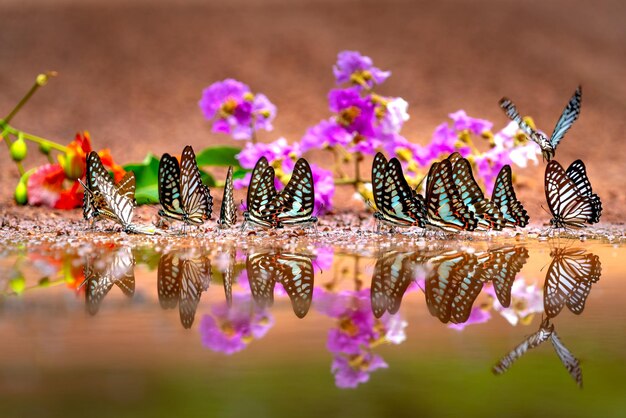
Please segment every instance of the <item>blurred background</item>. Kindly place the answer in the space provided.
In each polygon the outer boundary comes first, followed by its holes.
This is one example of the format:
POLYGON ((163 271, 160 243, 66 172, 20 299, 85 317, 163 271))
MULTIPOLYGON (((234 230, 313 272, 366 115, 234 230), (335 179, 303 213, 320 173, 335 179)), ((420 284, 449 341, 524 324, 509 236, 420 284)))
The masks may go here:
MULTIPOLYGON (((379 92, 407 99, 411 118, 401 133, 413 142, 427 144, 435 127, 460 108, 470 115, 493 121, 497 130, 508 122, 497 103, 504 94, 514 99, 523 114, 530 114, 541 129, 550 132, 568 99, 579 82, 584 88, 582 115, 560 146, 556 157, 564 166, 579 157, 587 163, 592 184, 606 203, 603 221, 621 220, 618 210, 626 201, 622 180, 625 143, 622 139, 626 118, 626 25, 626 4, 620 0, 584 1, 446 1, 270 0, 199 1, 1 0, 0 5, 0 113, 8 113, 41 71, 56 70, 60 75, 34 97, 12 123, 17 127, 67 144, 78 131, 89 130, 96 148, 110 147, 117 162, 139 161, 148 153, 178 152, 187 143, 197 148, 220 143, 242 146, 225 135, 212 133, 197 104, 204 87, 230 76, 267 95, 279 108, 273 132, 262 132, 259 139, 268 143, 282 136, 293 142, 299 140, 307 128, 328 116, 326 93, 334 86, 332 67, 340 50, 353 49, 371 57, 376 66, 393 72, 379 92)), ((519 196, 534 219, 547 217, 541 209, 544 165, 521 171, 519 196)), ((0 153, 0 200, 7 211, 19 175, 3 149, 0 153)), ((335 198, 339 207, 358 204, 350 199, 335 198)), ((365 174, 369 169, 369 161, 362 167, 365 174)))

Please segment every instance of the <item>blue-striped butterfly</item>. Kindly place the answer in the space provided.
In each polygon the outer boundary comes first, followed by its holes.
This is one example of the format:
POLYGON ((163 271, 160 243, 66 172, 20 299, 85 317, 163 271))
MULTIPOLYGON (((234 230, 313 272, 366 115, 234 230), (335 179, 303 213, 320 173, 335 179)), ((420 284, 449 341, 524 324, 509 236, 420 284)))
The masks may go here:
POLYGON ((546 318, 541 322, 539 330, 528 337, 499 361, 492 369, 494 374, 499 375, 507 371, 515 361, 521 357, 529 350, 537 347, 549 339, 556 353, 570 375, 576 382, 579 387, 582 387, 582 371, 578 360, 565 346, 559 338, 549 318, 546 318))
POLYGON ((524 227, 528 224, 529 217, 521 202, 517 200, 512 181, 512 174, 510 165, 504 165, 501 169, 495 181, 491 200, 499 210, 503 216, 504 220, 504 227, 508 227, 513 228, 517 226, 524 227))
POLYGON ((212 198, 209 188, 203 184, 192 146, 186 146, 182 152, 180 166, 176 158, 166 153, 162 157, 159 164, 158 180, 159 200, 162 206, 159 215, 163 217, 184 222, 186 224, 202 225, 206 220, 210 219, 212 212, 212 198))
POLYGON ((578 87, 570 99, 556 125, 549 140, 543 133, 534 129, 522 119, 512 101, 505 97, 500 100, 499 104, 509 118, 517 123, 522 131, 533 141, 539 145, 544 159, 549 161, 553 158, 558 145, 572 125, 577 119, 580 113, 581 106, 582 90, 581 86, 578 87))
POLYGON ((297 317, 302 318, 308 313, 312 300, 314 284, 314 271, 311 258, 302 254, 265 252, 261 253, 249 254, 246 260, 246 266, 251 292, 256 304, 262 308, 272 306, 275 283, 280 282, 291 300, 292 308, 297 317))
POLYGON ((86 309, 91 315, 95 315, 98 311, 103 300, 115 284, 126 296, 131 297, 134 295, 135 287, 134 266, 135 260, 130 247, 124 247, 115 252, 110 259, 105 259, 104 267, 99 267, 93 261, 95 260, 88 259, 83 269, 85 278, 80 287, 86 286, 85 295, 86 309))
POLYGON ((551 226, 557 228, 580 228, 598 222, 602 211, 601 201, 597 195, 592 193, 591 186, 587 177, 585 167, 582 161, 577 160, 565 171, 557 161, 550 161, 546 167, 545 178, 545 192, 548 205, 553 217, 550 221, 551 226))
POLYGON ((427 218, 427 224, 448 231, 455 231, 464 230, 471 231, 475 229, 478 223, 473 213, 465 206, 456 189, 453 177, 451 163, 447 160, 443 160, 432 164, 426 180, 426 194, 425 198, 427 218))
POLYGON ((275 175, 273 167, 269 166, 267 159, 262 156, 257 162, 251 174, 250 182, 247 193, 246 210, 244 213, 244 222, 242 225, 242 231, 248 223, 266 228, 282 228, 282 225, 274 215, 267 212, 267 208, 277 194, 275 186, 275 175))
POLYGON ((304 158, 300 158, 296 162, 290 179, 285 187, 274 197, 270 203, 264 210, 267 215, 275 219, 280 225, 298 225, 315 224, 318 220, 313 214, 315 202, 314 184, 312 172, 309 164, 304 158))
POLYGON ((586 300, 594 283, 598 281, 601 275, 601 265, 599 257, 582 249, 570 248, 557 248, 550 254, 553 258, 546 275, 543 294, 545 311, 548 318, 556 317, 566 305, 574 314, 578 315, 583 312, 586 300))
POLYGON ((178 305, 181 325, 187 329, 191 328, 202 293, 208 289, 211 278, 211 264, 209 258, 205 256, 192 258, 180 252, 173 252, 162 255, 159 261, 157 279, 158 298, 160 305, 163 309, 173 309, 178 305))
POLYGON ((469 161, 461 156, 457 151, 448 157, 452 167, 454 184, 463 203, 469 210, 475 214, 478 222, 478 228, 483 229, 488 229, 501 230, 503 226, 504 220, 496 205, 486 198, 475 179, 473 175, 471 165, 469 161))
POLYGON ((224 190, 220 212, 220 216, 217 222, 220 228, 230 228, 237 222, 237 214, 234 200, 233 179, 233 167, 229 166, 224 186, 224 190))

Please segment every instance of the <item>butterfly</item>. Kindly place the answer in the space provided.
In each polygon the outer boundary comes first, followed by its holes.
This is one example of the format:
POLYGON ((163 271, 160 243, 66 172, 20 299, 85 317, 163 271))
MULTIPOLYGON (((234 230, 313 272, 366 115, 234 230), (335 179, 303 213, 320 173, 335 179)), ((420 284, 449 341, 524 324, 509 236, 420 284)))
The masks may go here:
POLYGON ((415 197, 413 191, 408 184, 404 176, 401 164, 397 158, 393 158, 388 162, 382 153, 378 152, 375 156, 372 167, 372 189, 377 210, 373 216, 380 222, 384 222, 392 226, 401 226, 405 227, 416 226, 423 227, 425 224, 425 214, 423 202, 415 197))
POLYGON ((477 264, 477 259, 474 255, 463 252, 454 252, 432 259, 433 269, 428 275, 425 282, 425 292, 427 305, 430 313, 444 323, 450 322, 458 324, 468 320, 474 302, 483 288, 483 282, 475 277, 475 271, 477 264))
POLYGON ((305 255, 290 253, 273 253, 258 253, 247 255, 246 266, 251 292, 256 304, 261 308, 270 307, 273 303, 274 286, 276 282, 281 283, 290 298, 293 310, 297 317, 302 318, 307 314, 312 301, 314 281, 314 271, 311 258, 305 255))
POLYGON ((245 228, 248 222, 261 227, 270 228, 282 228, 282 224, 278 221, 277 217, 267 213, 266 209, 273 200, 277 193, 275 186, 275 175, 273 167, 269 166, 267 159, 262 156, 257 162, 252 172, 250 182, 247 193, 246 207, 247 209, 244 213, 244 222, 242 225, 242 230, 245 228))
POLYGON ((500 305, 506 308, 510 306, 511 300, 511 291, 513 283, 517 275, 526 263, 529 257, 528 250, 522 246, 517 246, 513 247, 506 247, 498 249, 494 249, 482 254, 476 254, 479 264, 475 275, 478 280, 486 283, 491 282, 500 305))
POLYGON ((79 287, 86 286, 85 297, 87 311, 93 316, 97 313, 103 300, 114 285, 120 288, 126 296, 130 297, 134 296, 135 286, 134 268, 135 260, 130 248, 126 247, 117 251, 105 266, 101 268, 95 266, 92 260, 88 260, 83 269, 85 279, 79 287))
POLYGON ((211 278, 211 264, 208 257, 188 258, 183 254, 172 252, 161 256, 159 261, 157 279, 158 297, 160 305, 163 309, 173 309, 178 305, 181 325, 187 329, 191 328, 202 293, 208 289, 211 278))
POLYGON ((568 167, 567 171, 556 161, 550 161, 546 167, 545 178, 545 192, 548 205, 553 217, 550 221, 551 226, 557 228, 567 227, 580 228, 598 222, 602 211, 601 201, 597 194, 592 193, 591 186, 586 174, 584 162, 577 160, 568 167))
POLYGON ((524 227, 528 224, 529 217, 521 202, 518 201, 513 187, 511 167, 505 164, 500 170, 496 179, 492 193, 491 201, 496 205, 504 219, 504 227, 508 227, 513 228, 517 226, 524 227))
POLYGON ((233 173, 233 167, 229 166, 225 182, 222 202, 220 210, 220 216, 217 222, 220 228, 229 228, 235 224, 237 219, 237 215, 233 193, 233 181, 232 177, 233 173))
POLYGON ((370 292, 372 311, 375 317, 380 318, 387 311, 391 314, 398 313, 402 299, 409 285, 415 280, 416 270, 420 264, 424 262, 419 252, 403 252, 391 251, 383 254, 377 260, 371 282, 370 292))
POLYGON ((556 125, 549 139, 542 133, 534 129, 521 118, 515 106, 512 101, 505 97, 500 100, 499 104, 509 118, 518 124, 520 128, 529 138, 540 146, 544 160, 550 161, 553 158, 558 145, 572 125, 577 119, 580 113, 582 93, 582 86, 578 87, 570 99, 556 125))
POLYGON ((433 163, 430 168, 426 181, 426 194, 425 199, 427 218, 427 224, 448 231, 453 231, 464 230, 471 231, 475 229, 477 225, 477 221, 474 215, 464 204, 456 189, 453 177, 451 163, 447 159, 437 163, 433 163))
POLYGON ((282 225, 315 224, 318 220, 313 214, 315 202, 314 185, 313 177, 310 165, 305 159, 300 158, 295 164, 291 177, 285 188, 278 193, 264 210, 264 216, 274 218, 276 223, 282 225))
POLYGON ((186 146, 182 152, 180 166, 176 158, 166 153, 162 157, 159 164, 158 179, 159 200, 163 209, 159 210, 160 216, 184 222, 186 224, 202 225, 206 220, 210 219, 212 212, 212 198, 209 188, 203 184, 192 146, 186 146))
POLYGON ((85 220, 91 221, 92 225, 99 220, 106 218, 115 220, 115 216, 111 216, 111 210, 108 206, 97 183, 99 182, 107 182, 122 195, 133 201, 135 193, 135 178, 133 172, 127 172, 119 183, 115 186, 108 172, 102 163, 100 158, 96 151, 91 151, 86 158, 86 185, 80 178, 78 180, 85 190, 83 200, 83 216, 85 220))
POLYGON ((592 284, 598 281, 601 275, 601 265, 599 257, 582 249, 570 248, 559 248, 550 253, 553 258, 547 272, 544 287, 544 308, 548 318, 556 317, 566 305, 574 314, 578 315, 583 312, 586 300, 591 290, 592 284))
POLYGON ((458 193, 463 203, 470 211, 474 213, 477 219, 479 228, 484 229, 502 230, 504 221, 502 215, 494 203, 484 197, 484 195, 473 175, 471 165, 469 161, 461 156, 457 151, 447 158, 452 166, 452 176, 458 193))
POLYGON ((527 338, 499 361, 492 369, 493 373, 499 375, 507 371, 514 362, 529 350, 537 347, 549 339, 560 360, 579 387, 582 387, 582 372, 579 362, 560 340, 549 318, 546 318, 541 322, 539 330, 527 338))

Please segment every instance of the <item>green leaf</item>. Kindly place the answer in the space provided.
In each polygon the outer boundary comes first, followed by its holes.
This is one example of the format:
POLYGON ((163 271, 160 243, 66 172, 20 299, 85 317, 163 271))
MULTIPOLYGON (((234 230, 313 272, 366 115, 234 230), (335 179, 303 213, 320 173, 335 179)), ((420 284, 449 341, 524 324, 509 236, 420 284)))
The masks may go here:
POLYGON ((215 187, 216 185, 216 181, 214 176, 208 173, 203 170, 200 170, 201 178, 203 183, 208 186, 211 187, 215 187))
POLYGON ((252 170, 241 168, 236 168, 233 172, 233 179, 240 179, 244 178, 247 173, 251 171, 252 170))
POLYGON ((158 203, 158 174, 159 160, 153 154, 149 153, 141 163, 132 163, 122 166, 127 171, 133 171, 136 178, 136 189, 135 198, 138 204, 158 203))
POLYGON ((235 156, 241 152, 241 148, 226 146, 212 146, 202 150, 195 156, 199 167, 208 166, 232 166, 236 169, 241 167, 235 156))

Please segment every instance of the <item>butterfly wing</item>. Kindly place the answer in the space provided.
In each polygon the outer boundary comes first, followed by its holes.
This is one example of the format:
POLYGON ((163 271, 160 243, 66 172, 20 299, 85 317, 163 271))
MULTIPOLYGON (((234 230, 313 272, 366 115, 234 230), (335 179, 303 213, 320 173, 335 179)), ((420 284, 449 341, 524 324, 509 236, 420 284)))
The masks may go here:
POLYGON ((572 125, 578 118, 581 109, 582 87, 578 86, 572 97, 570 99, 556 125, 550 138, 550 143, 555 150, 556 148, 572 125))
POLYGON ((526 263, 529 257, 528 251, 525 247, 519 246, 513 248, 498 250, 497 254, 501 256, 493 275, 492 280, 497 299, 502 306, 506 308, 510 306, 511 300, 511 289, 517 275, 526 263))
POLYGON ((586 168, 584 164, 581 160, 576 160, 570 165, 566 171, 567 176, 569 177, 576 186, 582 196, 587 196, 590 198, 593 209, 593 214, 586 220, 591 224, 599 222, 602 211, 602 205, 599 196, 592 192, 592 187, 590 182, 586 173, 586 168))
POLYGON ((517 123, 520 129, 529 137, 535 136, 537 132, 529 125, 523 120, 518 111, 514 103, 509 99, 504 97, 500 100, 499 105, 503 110, 509 119, 517 123))
POLYGON ((115 220, 119 223, 126 229, 131 225, 135 204, 134 200, 132 200, 120 194, 112 182, 103 179, 99 176, 96 176, 95 180, 98 188, 101 192, 103 197, 106 202, 108 209, 101 209, 102 212, 108 217, 115 220))
POLYGON ((135 197, 136 185, 136 181, 135 176, 133 171, 128 171, 116 186, 115 186, 119 194, 129 199, 134 201, 135 197))
POLYGON ((582 387, 582 372, 579 361, 565 346, 557 336, 556 332, 553 332, 550 338, 552 344, 558 356, 562 363, 565 367, 570 375, 576 382, 579 387, 582 387))
POLYGON ((372 191, 375 205, 377 210, 380 211, 383 205, 384 184, 386 171, 387 167, 387 160, 382 153, 378 152, 375 156, 373 161, 372 168, 372 191))
POLYGON ((225 182, 222 201, 218 223, 221 227, 228 228, 234 225, 237 220, 237 214, 234 200, 233 179, 233 167, 229 166, 225 182))
POLYGON ((184 214, 181 191, 181 170, 177 159, 167 153, 162 156, 159 164, 158 179, 159 200, 163 210, 161 214, 176 220, 183 220, 184 214))
POLYGON ((228 306, 231 307, 232 305, 232 287, 233 279, 235 272, 235 268, 236 258, 234 250, 230 249, 228 253, 229 262, 227 267, 223 274, 223 283, 226 301, 228 306))
POLYGON ((267 161, 263 156, 257 163, 253 171, 248 191, 247 202, 247 210, 244 214, 245 218, 255 224, 268 228, 277 227, 279 224, 275 217, 267 213, 267 208, 274 199, 276 195, 275 180, 275 175, 273 167, 267 165, 267 161), (263 172, 259 172, 262 168, 263 172))
POLYGON ((517 226, 524 227, 528 224, 529 218, 527 213, 522 204, 517 199, 513 186, 511 169, 509 165, 504 165, 500 171, 495 182, 491 200, 500 211, 504 219, 504 227, 513 227, 517 226))
MULTIPOLYGON (((268 167, 269 167, 269 163, 265 157, 261 157, 255 165, 251 174, 250 182, 248 188, 247 192, 246 207, 249 211, 252 203, 253 205, 255 200, 251 198, 255 195, 259 185, 259 183, 263 178, 263 174, 268 167)), ((272 186, 274 189, 274 195, 275 193, 275 188, 272 182, 272 186)))
POLYGON ((208 188, 203 184, 192 146, 186 146, 183 151, 181 156, 180 173, 181 202, 183 211, 186 215, 188 222, 193 224, 200 225, 206 220, 210 218, 210 211, 209 198, 212 203, 212 199, 208 188))
POLYGON ((395 252, 385 253, 377 259, 372 278, 370 289, 370 296, 372 312, 376 318, 380 318, 385 312, 390 304, 386 290, 385 285, 388 279, 389 273, 390 275, 389 260, 395 260, 395 252))
POLYGON ((180 292, 180 285, 182 269, 182 264, 180 259, 175 253, 169 253, 161 256, 158 267, 157 282, 158 297, 160 306, 164 309, 172 309, 176 307, 178 303, 180 292))
POLYGON ((305 159, 301 158, 296 163, 293 170, 291 178, 283 190, 273 199, 265 210, 268 215, 276 219, 282 224, 299 224, 318 220, 312 216, 315 202, 314 197, 314 185, 312 173, 309 163, 305 159))
POLYGON ((270 307, 273 303, 273 296, 276 279, 278 276, 278 270, 281 266, 276 262, 274 254, 269 253, 249 254, 246 260, 246 268, 252 296, 257 306, 261 308, 270 307))
POLYGON ((103 197, 98 184, 104 182, 109 182, 113 187, 113 182, 108 172, 104 166, 97 152, 91 150, 86 159, 86 176, 87 188, 90 192, 84 193, 83 208, 83 215, 86 220, 94 219, 97 220, 103 212, 110 212, 103 197))
POLYGON ((310 257, 303 255, 283 253, 277 257, 277 261, 283 267, 278 270, 278 280, 283 286, 291 301, 293 310, 298 318, 304 318, 308 312, 312 301, 314 282, 314 269, 310 257))
POLYGON ((551 337, 554 331, 554 327, 547 319, 542 322, 538 331, 528 337, 521 343, 499 361, 492 369, 493 373, 498 375, 507 371, 514 362, 525 354, 529 350, 537 347, 551 337))
POLYGON ((197 259, 187 259, 182 261, 182 275, 180 275, 179 296, 179 313, 181 323, 185 329, 189 329, 193 324, 197 308, 203 291, 207 289, 210 281, 210 275, 211 271, 209 258, 205 257, 197 259))
POLYGON ((574 182, 566 173, 566 172, 557 161, 550 161, 547 165, 545 175, 545 192, 548 205, 553 216, 551 223, 558 227, 565 226, 579 228, 585 226, 589 219, 593 219, 597 211, 591 197, 582 195, 574 182))

